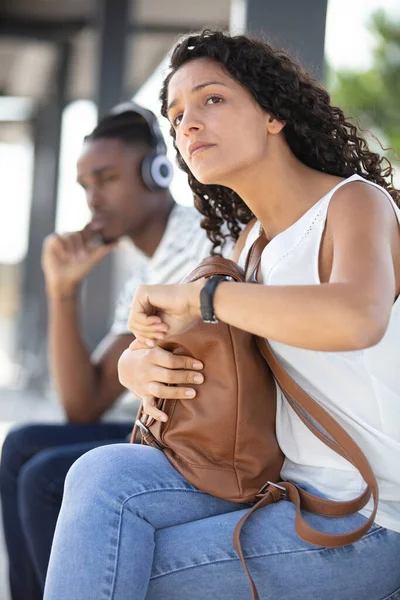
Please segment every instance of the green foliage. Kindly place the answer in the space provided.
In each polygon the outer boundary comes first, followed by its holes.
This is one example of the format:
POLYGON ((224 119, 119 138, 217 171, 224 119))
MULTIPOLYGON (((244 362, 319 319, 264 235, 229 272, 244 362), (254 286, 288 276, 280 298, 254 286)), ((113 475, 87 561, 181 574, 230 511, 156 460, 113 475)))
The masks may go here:
POLYGON ((393 22, 383 11, 377 11, 371 19, 370 29, 376 37, 377 43, 373 53, 372 67, 367 72, 354 72, 348 71, 330 72, 329 76, 332 82, 331 92, 332 103, 341 107, 346 115, 356 117, 360 122, 363 129, 370 129, 380 137, 400 155, 400 23, 393 22))

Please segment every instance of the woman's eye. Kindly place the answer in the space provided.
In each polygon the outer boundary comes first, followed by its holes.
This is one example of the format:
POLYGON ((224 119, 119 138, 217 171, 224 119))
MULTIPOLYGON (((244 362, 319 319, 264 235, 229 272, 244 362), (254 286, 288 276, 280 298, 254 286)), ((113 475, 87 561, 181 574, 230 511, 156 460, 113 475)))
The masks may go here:
POLYGON ((172 121, 173 126, 176 127, 179 125, 182 119, 182 115, 181 114, 174 117, 174 119, 172 121))
POLYGON ((211 96, 207 98, 206 103, 207 104, 216 104, 222 102, 222 98, 218 96, 211 96))
MULTIPOLYGON (((211 105, 220 103, 224 100, 221 97, 212 95, 214 96, 209 96, 206 100, 205 104, 207 105, 211 105)), ((173 127, 175 128, 179 126, 182 120, 183 114, 179 114, 173 118, 171 122, 173 127)))

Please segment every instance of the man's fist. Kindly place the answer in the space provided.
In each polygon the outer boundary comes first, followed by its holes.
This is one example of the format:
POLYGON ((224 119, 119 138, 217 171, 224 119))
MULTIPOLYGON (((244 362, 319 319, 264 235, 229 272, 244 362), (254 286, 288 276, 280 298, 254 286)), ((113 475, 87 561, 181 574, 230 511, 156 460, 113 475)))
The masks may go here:
POLYGON ((100 261, 115 248, 116 243, 103 245, 95 227, 89 223, 83 230, 62 235, 54 234, 49 235, 44 241, 42 251, 42 266, 46 280, 47 289, 51 291, 67 293, 74 291, 82 280, 93 268, 100 261))

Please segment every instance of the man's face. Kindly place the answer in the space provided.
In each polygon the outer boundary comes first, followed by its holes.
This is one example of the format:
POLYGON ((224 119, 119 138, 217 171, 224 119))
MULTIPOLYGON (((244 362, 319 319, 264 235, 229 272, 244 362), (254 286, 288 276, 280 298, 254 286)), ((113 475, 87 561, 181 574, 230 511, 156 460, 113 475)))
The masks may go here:
POLYGON ((88 205, 92 213, 92 221, 96 226, 97 230, 104 240, 110 242, 123 236, 131 234, 140 229, 142 224, 146 221, 150 203, 145 201, 150 193, 145 187, 140 174, 140 166, 144 156, 148 150, 140 146, 129 145, 116 138, 106 138, 86 142, 77 164, 78 181, 85 191, 88 205))

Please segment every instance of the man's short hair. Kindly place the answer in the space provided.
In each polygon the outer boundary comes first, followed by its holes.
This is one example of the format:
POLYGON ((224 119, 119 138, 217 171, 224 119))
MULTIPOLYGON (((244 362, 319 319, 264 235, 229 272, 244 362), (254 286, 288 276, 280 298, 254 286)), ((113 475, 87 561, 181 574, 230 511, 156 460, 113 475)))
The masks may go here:
POLYGON ((94 141, 100 139, 119 139, 130 146, 143 145, 151 149, 155 149, 154 140, 149 125, 144 117, 133 111, 128 111, 113 115, 107 115, 101 119, 91 134, 87 135, 84 139, 85 142, 94 141))

